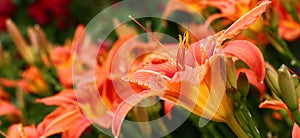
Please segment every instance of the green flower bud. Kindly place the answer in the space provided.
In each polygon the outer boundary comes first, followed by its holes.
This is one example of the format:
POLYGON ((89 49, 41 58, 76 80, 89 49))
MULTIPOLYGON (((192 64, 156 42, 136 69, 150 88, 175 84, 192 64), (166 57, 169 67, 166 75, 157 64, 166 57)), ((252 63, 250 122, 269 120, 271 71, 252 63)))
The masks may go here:
POLYGON ((243 101, 245 102, 247 96, 249 91, 249 82, 247 77, 245 73, 243 72, 241 72, 238 77, 238 79, 237 83, 238 89, 241 94, 242 98, 243 101))
POLYGON ((266 71, 266 73, 265 80, 267 84, 273 93, 275 93, 275 95, 276 95, 280 98, 281 98, 281 94, 280 89, 278 83, 278 77, 277 73, 273 71, 270 67, 267 66, 266 71))
POLYGON ((237 89, 237 83, 236 74, 236 70, 235 65, 232 59, 233 58, 227 58, 226 61, 227 78, 226 84, 226 88, 229 89, 233 88, 237 89))
POLYGON ((297 89, 296 87, 296 91, 297 99, 299 99, 300 97, 300 85, 298 85, 297 89))
POLYGON ((297 75, 293 74, 292 73, 291 77, 293 80, 295 86, 295 90, 297 88, 299 84, 299 79, 298 81, 297 75))
POLYGON ((281 92, 281 93, 283 100, 288 107, 291 111, 294 110, 298 110, 298 105, 297 94, 296 94, 294 82, 290 74, 285 65, 282 65, 278 71, 278 79, 279 85, 281 92))

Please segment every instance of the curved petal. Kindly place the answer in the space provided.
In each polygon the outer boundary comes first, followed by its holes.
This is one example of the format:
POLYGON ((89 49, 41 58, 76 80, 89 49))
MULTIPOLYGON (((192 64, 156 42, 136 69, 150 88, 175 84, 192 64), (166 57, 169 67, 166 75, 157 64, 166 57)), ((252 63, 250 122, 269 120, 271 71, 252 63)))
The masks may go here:
POLYGON ((74 91, 70 89, 65 89, 67 90, 64 90, 60 92, 54 96, 49 97, 40 99, 36 99, 36 102, 41 103, 43 103, 47 105, 55 105, 65 107, 67 107, 71 105, 77 105, 77 102, 74 91))
POLYGON ((133 84, 137 84, 140 86, 146 87, 147 88, 151 88, 151 83, 153 78, 154 79, 160 76, 168 80, 173 77, 177 70, 177 68, 172 64, 170 60, 166 59, 153 59, 148 65, 144 65, 144 66, 133 73, 128 77, 128 81, 133 84))
POLYGON ((281 101, 273 100, 267 100, 265 101, 261 103, 260 102, 259 108, 267 108, 275 110, 287 109, 288 111, 288 107, 281 101))
POLYGON ((236 21, 228 28, 222 33, 220 37, 221 41, 225 40, 226 39, 230 39, 239 34, 242 30, 247 29, 250 25, 254 24, 260 15, 266 11, 266 9, 271 2, 272 1, 266 0, 265 0, 261 2, 260 1, 259 5, 254 8, 250 11, 248 12, 236 21))
POLYGON ((15 114, 19 116, 21 116, 21 112, 12 104, 4 101, 0 101, 0 116, 8 114, 15 114))
POLYGON ((38 134, 38 133, 35 126, 33 125, 23 127, 22 124, 15 124, 11 125, 8 129, 8 138, 19 138, 25 136, 27 138, 35 138, 39 137, 38 134), (19 130, 21 129, 22 131, 19 130))
POLYGON ((51 113, 45 117, 43 121, 37 126, 39 134, 43 137, 47 137, 55 134, 62 133, 67 133, 62 135, 77 138, 79 138, 81 134, 90 124, 90 123, 81 113, 80 109, 73 106, 67 108, 59 107, 51 113))
POLYGON ((120 104, 119 105, 115 112, 115 115, 113 116, 112 127, 112 132, 114 136, 118 137, 120 133, 122 122, 123 124, 124 119, 128 113, 136 104, 149 97, 156 96, 160 96, 161 92, 158 92, 150 91, 147 90, 132 96, 127 99, 120 104))
POLYGON ((169 119, 171 119, 172 118, 171 113, 171 112, 175 105, 175 103, 167 101, 164 101, 164 112, 169 119))
POLYGON ((299 127, 295 122, 294 125, 292 132, 292 138, 299 138, 300 136, 300 128, 299 127))
POLYGON ((10 87, 15 87, 17 84, 17 82, 13 80, 5 79, 7 78, 0 78, 0 84, 4 86, 8 87, 12 88, 10 87))
POLYGON ((257 78, 261 83, 264 79, 265 73, 265 64, 263 56, 259 49, 253 44, 250 42, 243 40, 234 40, 236 41, 227 42, 223 48, 223 51, 225 54, 232 55, 236 57, 237 57, 243 61, 254 71, 257 76, 257 78))

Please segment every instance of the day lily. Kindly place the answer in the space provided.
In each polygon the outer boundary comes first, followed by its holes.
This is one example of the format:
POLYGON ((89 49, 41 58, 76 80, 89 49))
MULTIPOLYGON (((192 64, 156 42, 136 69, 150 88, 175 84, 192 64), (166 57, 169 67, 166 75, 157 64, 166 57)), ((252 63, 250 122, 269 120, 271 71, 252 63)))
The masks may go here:
MULTIPOLYGON (((73 79, 76 83, 76 95, 81 108, 85 114, 91 121, 104 128, 110 128, 112 121, 112 114, 115 110, 118 104, 122 102, 122 100, 116 91, 116 87, 113 85, 118 85, 118 89, 122 89, 122 97, 128 97, 129 93, 125 91, 126 89, 121 83, 117 82, 119 84, 114 83, 114 80, 120 79, 121 74, 116 74, 115 76, 111 76, 112 72, 113 61, 115 56, 119 51, 121 46, 136 34, 136 30, 130 27, 125 24, 121 26, 118 20, 113 20, 117 28, 116 32, 119 38, 112 46, 111 50, 106 50, 108 49, 106 45, 102 45, 99 49, 97 56, 96 64, 88 64, 88 68, 95 68, 95 72, 91 72, 85 71, 80 68, 76 68, 78 62, 76 58, 73 70, 75 72, 75 76, 73 79), (93 90, 94 85, 96 84, 97 90, 93 90), (77 81, 81 81, 78 84, 77 81)), ((82 49, 81 47, 77 47, 77 57, 84 62, 88 62, 91 57, 96 57, 95 55, 91 55, 91 52, 94 52, 98 50, 91 51, 90 46, 86 49, 82 49)), ((77 45, 81 45, 86 44, 81 42, 89 39, 87 33, 80 37, 86 39, 81 39, 77 45)), ((136 41, 132 42, 136 44, 136 41)), ((124 64, 123 62, 119 64, 124 64)))
POLYGON ((239 34, 242 30, 246 29, 255 22, 258 18, 266 9, 271 2, 269 1, 262 1, 259 5, 240 18, 227 29, 219 32, 216 35, 208 37, 190 45, 188 44, 189 39, 187 33, 183 38, 179 37, 180 42, 176 60, 162 55, 154 57, 150 54, 154 58, 148 58, 141 67, 135 69, 128 75, 127 79, 136 91, 140 91, 135 95, 130 97, 119 105, 113 118, 112 131, 115 136, 119 136, 122 123, 128 112, 137 104, 148 97, 157 96, 166 101, 181 106, 195 114, 214 121, 227 123, 238 136, 243 137, 248 136, 241 128, 234 117, 233 113, 231 100, 224 94, 226 82, 222 65, 224 66, 225 62, 220 51, 224 52, 225 56, 230 57, 235 57, 245 62, 249 67, 252 74, 245 72, 248 76, 253 77, 255 81, 262 82, 264 78, 265 70, 265 65, 262 54, 254 44, 244 40, 237 40, 228 42, 223 44, 224 41, 232 38, 239 34), (220 100, 220 106, 216 105, 218 100, 220 100))
POLYGON ((22 76, 23 77, 22 79, 18 81, 18 86, 24 91, 28 93, 33 93, 39 95, 48 95, 50 94, 50 90, 49 85, 45 80, 39 71, 35 66, 30 66, 25 70, 23 71, 22 76))
MULTIPOLYGON (((207 0, 170 0, 165 11, 162 16, 163 18, 167 18, 171 13, 177 10, 179 10, 190 13, 196 12, 202 14, 204 10, 210 6, 216 7, 221 12, 210 15, 206 20, 206 24, 198 26, 198 29, 207 29, 208 25, 209 25, 214 21, 218 19, 224 18, 228 20, 230 24, 238 19, 257 5, 257 0, 252 1, 248 0, 215 0, 211 1, 207 0), (183 5, 186 4, 186 6, 183 5), (188 7, 190 8, 185 8, 188 7)), ((250 26, 250 29, 257 32, 257 31, 262 29, 263 25, 263 22, 262 17, 259 17, 257 22, 254 25, 250 26)), ((225 21, 224 24, 228 24, 225 21)))
MULTIPOLYGON (((279 35, 285 39, 289 41, 291 41, 295 40, 300 37, 300 23, 295 20, 287 11, 283 6, 283 2, 285 1, 276 0, 272 0, 272 4, 274 8, 274 10, 278 15, 278 27, 279 35)), ((297 16, 300 17, 300 2, 296 0, 294 3, 294 5, 290 5, 291 7, 289 8, 295 8, 297 16)), ((286 3, 291 4, 293 3, 290 3, 286 2, 286 3)))
POLYGON ((74 57, 74 52, 75 44, 79 42, 79 39, 81 35, 84 31, 84 26, 82 25, 78 25, 75 31, 73 40, 72 41, 72 42, 67 41, 65 45, 64 46, 56 47, 50 49, 50 59, 54 67, 56 68, 58 75, 59 80, 61 83, 65 88, 69 88, 72 87, 73 83, 72 76, 72 61, 74 57))
POLYGON ((53 112, 47 115, 44 119, 37 127, 38 134, 42 137, 47 137, 55 134, 62 133, 62 137, 67 138, 79 138, 86 128, 90 126, 92 124, 86 118, 81 111, 79 106, 73 89, 66 89, 53 96, 41 99, 37 99, 36 102, 41 103, 43 103, 49 106, 54 106, 52 105, 58 106, 53 112))

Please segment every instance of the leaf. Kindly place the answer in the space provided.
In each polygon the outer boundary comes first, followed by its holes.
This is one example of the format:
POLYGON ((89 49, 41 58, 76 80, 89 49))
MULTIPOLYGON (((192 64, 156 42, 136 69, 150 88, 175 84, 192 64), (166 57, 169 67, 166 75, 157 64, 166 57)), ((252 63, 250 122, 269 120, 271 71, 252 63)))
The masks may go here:
POLYGON ((259 49, 253 44, 251 42, 243 40, 234 40, 236 41, 227 42, 223 48, 223 52, 226 54, 234 56, 240 59, 246 63, 250 68, 250 69, 254 71, 257 76, 258 81, 261 82, 264 80, 265 72, 265 64, 263 56, 259 49))

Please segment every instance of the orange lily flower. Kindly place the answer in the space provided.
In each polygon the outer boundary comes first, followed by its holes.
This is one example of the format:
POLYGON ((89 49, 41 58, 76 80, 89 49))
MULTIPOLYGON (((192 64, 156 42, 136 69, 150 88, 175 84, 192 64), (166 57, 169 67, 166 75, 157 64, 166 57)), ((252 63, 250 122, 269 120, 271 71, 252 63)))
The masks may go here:
MULTIPOLYGON (((261 2, 260 4, 235 22, 229 28, 225 30, 194 43, 189 46, 188 41, 189 40, 187 35, 183 39, 180 37, 179 49, 177 53, 177 59, 175 60, 169 57, 161 56, 150 58, 139 68, 132 70, 134 71, 128 75, 128 80, 132 85, 135 90, 140 91, 137 95, 130 97, 120 104, 117 109, 113 118, 112 131, 115 136, 119 136, 122 123, 127 114, 134 106, 136 104, 149 97, 158 96, 162 99, 172 103, 176 103, 195 114, 206 118, 210 118, 214 121, 227 123, 232 128, 235 133, 241 137, 246 136, 245 132, 242 132, 236 129, 236 125, 239 126, 235 119, 233 114, 231 101, 224 92, 226 83, 222 75, 222 65, 225 65, 219 52, 222 50, 226 56, 233 56, 245 62, 250 67, 249 71, 254 73, 254 80, 262 83, 265 75, 265 65, 263 57, 259 49, 253 44, 244 40, 237 40, 226 43, 222 45, 226 39, 230 39, 239 34, 242 30, 246 29, 255 22, 258 18, 266 9, 271 2, 266 0, 261 2), (209 101, 210 98, 215 99, 219 99, 221 102, 219 108, 214 101, 209 101)), ((248 73, 244 72, 249 76, 253 75, 248 73)))
MULTIPOLYGON (((274 8, 275 11, 278 15, 279 29, 278 27, 279 34, 280 36, 289 41, 291 41, 295 40, 300 37, 300 23, 294 20, 290 14, 288 13, 281 3, 280 0, 272 0, 272 4, 274 8)), ((295 8, 299 18, 300 16, 300 3, 299 1, 295 1, 295 6, 294 5, 290 5, 295 7, 292 7, 295 8)))
POLYGON ((65 45, 66 46, 56 47, 50 50, 50 59, 55 68, 57 69, 58 75, 59 80, 61 83, 65 88, 69 88, 73 86, 72 73, 72 60, 74 56, 74 51, 75 45, 78 41, 79 42, 80 37, 84 32, 84 26, 82 25, 78 25, 75 31, 74 37, 72 42, 67 41, 65 45))
POLYGON ((35 66, 31 66, 25 70, 22 74, 22 79, 18 81, 18 86, 24 91, 28 93, 33 93, 39 95, 47 95, 51 94, 49 92, 50 89, 48 84, 44 79, 37 68, 35 66))
MULTIPOLYGON (((170 0, 165 11, 162 16, 163 18, 167 18, 171 13, 177 10, 179 10, 190 13, 197 12, 201 14, 205 8, 211 6, 215 7, 220 10, 220 13, 216 13, 209 16, 206 20, 207 21, 205 25, 200 27, 200 25, 198 28, 207 29, 209 24, 210 24, 217 19, 224 18, 229 19, 230 23, 235 21, 245 14, 253 8, 255 7, 258 1, 256 0, 252 1, 248 0, 241 1, 243 0, 215 0, 211 1, 207 0, 170 0), (182 4, 186 4, 189 8, 187 8, 182 4)), ((260 30, 262 29, 263 25, 263 21, 261 17, 260 16, 257 23, 256 23, 252 26, 250 26, 250 29, 255 31, 260 30)))
POLYGON ((55 134, 62 133, 62 137, 65 138, 79 138, 86 128, 90 126, 92 124, 85 117, 81 111, 76 98, 74 91, 70 89, 66 89, 53 96, 41 99, 37 99, 36 102, 43 103, 49 106, 55 105, 58 106, 53 112, 46 116, 42 122, 37 126, 37 130, 40 136, 43 137, 47 137, 55 134))

